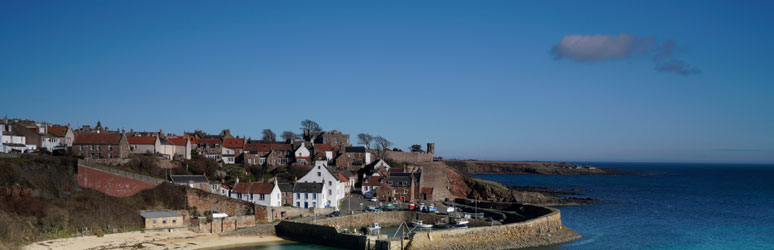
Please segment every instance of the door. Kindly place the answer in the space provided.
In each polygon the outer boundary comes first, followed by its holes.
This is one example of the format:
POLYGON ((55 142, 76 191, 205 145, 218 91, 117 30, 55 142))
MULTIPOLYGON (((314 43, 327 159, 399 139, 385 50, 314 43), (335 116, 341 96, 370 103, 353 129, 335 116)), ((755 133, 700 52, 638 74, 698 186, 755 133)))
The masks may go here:
POLYGON ((401 196, 400 198, 401 202, 405 202, 405 196, 401 196))
POLYGON ((304 208, 308 208, 308 202, 304 202, 304 208))

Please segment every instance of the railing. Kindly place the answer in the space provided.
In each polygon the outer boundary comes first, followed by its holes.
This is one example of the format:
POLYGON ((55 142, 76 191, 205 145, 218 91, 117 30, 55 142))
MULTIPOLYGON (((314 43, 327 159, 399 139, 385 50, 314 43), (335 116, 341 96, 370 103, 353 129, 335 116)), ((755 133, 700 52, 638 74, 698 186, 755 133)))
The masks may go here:
POLYGON ((132 179, 157 185, 168 181, 161 179, 129 172, 105 166, 89 163, 88 160, 80 159, 82 160, 78 160, 78 165, 102 171, 132 179))

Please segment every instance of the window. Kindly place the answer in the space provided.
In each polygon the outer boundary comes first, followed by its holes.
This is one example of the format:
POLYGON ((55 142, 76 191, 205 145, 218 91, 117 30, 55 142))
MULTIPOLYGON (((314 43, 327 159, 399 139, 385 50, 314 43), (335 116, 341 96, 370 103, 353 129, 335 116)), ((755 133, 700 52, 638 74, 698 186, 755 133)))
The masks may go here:
POLYGON ((304 199, 308 199, 308 193, 305 193, 304 195, 304 199))
POLYGON ((260 194, 259 196, 259 200, 265 200, 265 194, 260 194))
POLYGON ((312 207, 317 207, 316 204, 316 202, 313 202, 312 205, 312 207))
POLYGON ((296 207, 300 207, 300 202, 297 202, 296 205, 296 207))
POLYGON ((329 181, 328 185, 329 183, 329 186, 332 186, 332 181, 329 181))
POLYGON ((165 220, 167 219, 163 220, 163 224, 167 224, 167 220, 165 220))
POLYGON ((331 189, 328 190, 329 192, 328 191, 329 195, 332 195, 332 190, 331 189))
POLYGON ((316 193, 313 193, 313 199, 317 199, 317 197, 316 193))
POLYGON ((112 150, 112 145, 109 145, 108 148, 108 150, 112 150))
POLYGON ((317 172, 318 177, 321 177, 321 172, 317 172))
POLYGON ((176 224, 176 220, 174 218, 172 221, 173 224, 176 224))
POLYGON ((408 194, 408 190, 404 190, 404 194, 408 194))
POLYGON ((153 223, 154 225, 157 224, 157 220, 153 220, 153 223))
POLYGON ((253 198, 253 194, 250 194, 249 196, 249 200, 252 200, 253 198))
POLYGON ((297 199, 300 199, 301 198, 301 194, 299 193, 297 193, 297 199))

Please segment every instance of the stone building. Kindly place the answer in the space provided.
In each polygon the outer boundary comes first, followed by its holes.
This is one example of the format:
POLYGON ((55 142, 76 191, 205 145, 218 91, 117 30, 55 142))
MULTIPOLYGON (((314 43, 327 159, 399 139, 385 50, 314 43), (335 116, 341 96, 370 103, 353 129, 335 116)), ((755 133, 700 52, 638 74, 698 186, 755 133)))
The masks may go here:
POLYGON ((73 145, 73 151, 75 155, 81 155, 89 159, 99 159, 122 158, 128 157, 129 151, 129 144, 126 135, 122 133, 79 133, 75 138, 73 145))
POLYGON ((362 146, 355 146, 353 147, 344 147, 344 151, 343 153, 347 155, 351 162, 350 166, 351 165, 363 165, 371 163, 372 161, 371 153, 367 149, 366 147, 362 146))
POLYGON ((197 154, 204 157, 214 160, 219 162, 221 160, 222 146, 222 140, 218 139, 208 138, 198 138, 197 136, 196 142, 198 143, 196 149, 197 154))
POLYGON ((154 231, 167 232, 180 231, 184 230, 183 217, 182 215, 176 212, 169 210, 141 210, 139 213, 144 223, 145 229, 147 231, 154 231))
POLYGON ((316 145, 318 143, 328 144, 334 147, 341 148, 351 146, 349 138, 350 138, 350 134, 343 134, 341 131, 334 130, 330 131, 326 131, 321 133, 315 137, 313 141, 316 145))
POLYGON ((170 178, 173 184, 187 186, 191 188, 203 190, 205 191, 212 192, 212 187, 208 179, 203 175, 170 175, 170 178))

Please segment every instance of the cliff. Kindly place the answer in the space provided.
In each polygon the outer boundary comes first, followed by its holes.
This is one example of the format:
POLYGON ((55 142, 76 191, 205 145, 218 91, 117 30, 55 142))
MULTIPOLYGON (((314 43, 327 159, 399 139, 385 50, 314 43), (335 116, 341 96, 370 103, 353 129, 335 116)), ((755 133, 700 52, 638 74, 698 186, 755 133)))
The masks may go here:
POLYGON ((598 168, 591 166, 565 162, 550 162, 528 161, 488 161, 466 160, 446 160, 446 164, 463 173, 468 174, 553 174, 557 175, 572 174, 581 175, 604 174, 609 174, 613 173, 611 170, 598 168))
POLYGON ((495 182, 488 181, 475 178, 460 172, 454 168, 447 168, 447 174, 449 181, 449 190, 454 197, 501 202, 509 202, 528 203, 547 206, 578 205, 594 202, 596 200, 589 198, 567 197, 555 197, 541 192, 514 190, 495 182))

